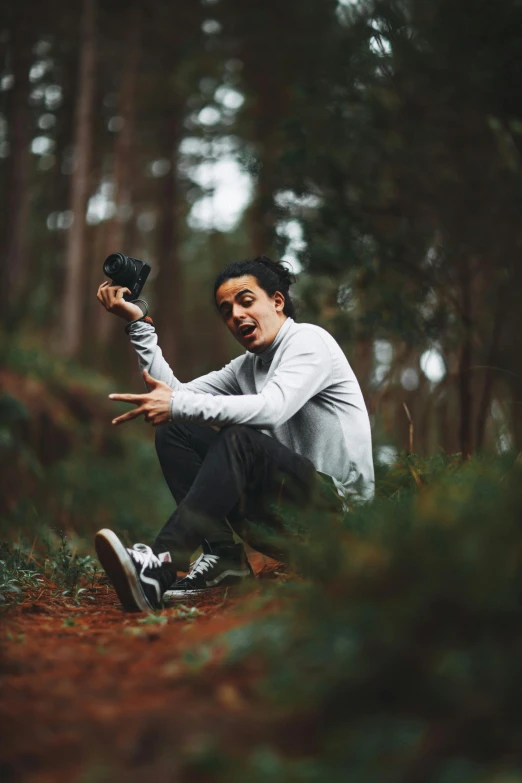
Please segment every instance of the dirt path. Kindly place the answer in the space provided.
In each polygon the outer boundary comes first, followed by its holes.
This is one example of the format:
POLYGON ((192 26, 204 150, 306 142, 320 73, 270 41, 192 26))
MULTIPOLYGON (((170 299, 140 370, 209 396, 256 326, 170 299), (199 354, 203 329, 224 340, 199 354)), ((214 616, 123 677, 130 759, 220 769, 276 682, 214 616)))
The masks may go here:
MULTIPOLYGON (((99 584, 83 596, 80 606, 74 606, 68 597, 56 597, 50 589, 29 597, 2 617, 0 672, 0 723, 1 727, 0 780, 4 783, 101 783, 105 781, 143 781, 214 780, 211 759, 217 753, 243 751, 264 736, 270 736, 279 717, 258 706, 255 685, 258 674, 255 665, 232 672, 217 666, 221 652, 214 646, 217 635, 252 619, 252 596, 237 597, 220 590, 204 601, 185 602, 186 610, 175 605, 156 616, 124 615, 111 588, 99 584)), ((259 556, 252 563, 260 578, 271 578, 278 565, 259 556)))

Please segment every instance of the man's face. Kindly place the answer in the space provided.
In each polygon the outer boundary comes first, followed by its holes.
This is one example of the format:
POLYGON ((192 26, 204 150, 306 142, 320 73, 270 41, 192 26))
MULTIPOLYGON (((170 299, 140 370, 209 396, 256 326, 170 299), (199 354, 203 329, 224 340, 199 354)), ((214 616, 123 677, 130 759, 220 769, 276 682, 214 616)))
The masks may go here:
POLYGON ((245 275, 241 277, 228 279, 219 287, 216 293, 216 303, 221 317, 234 337, 245 349, 254 353, 259 353, 266 349, 274 340, 282 323, 286 318, 283 312, 285 302, 282 294, 278 291, 271 297, 259 285, 256 278, 250 275, 245 275))

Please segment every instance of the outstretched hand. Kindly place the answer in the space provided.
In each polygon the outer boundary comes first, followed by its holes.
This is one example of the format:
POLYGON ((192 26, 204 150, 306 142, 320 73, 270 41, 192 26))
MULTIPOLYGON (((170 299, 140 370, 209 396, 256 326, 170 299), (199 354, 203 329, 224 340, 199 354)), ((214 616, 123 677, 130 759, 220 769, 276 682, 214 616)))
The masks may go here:
POLYGON ((138 417, 143 414, 146 421, 156 426, 170 420, 170 402, 173 391, 167 384, 151 377, 147 370, 143 370, 143 377, 147 385, 153 389, 149 392, 144 394, 110 394, 109 399, 117 401, 122 401, 136 404, 136 408, 114 419, 111 423, 117 425, 138 417))

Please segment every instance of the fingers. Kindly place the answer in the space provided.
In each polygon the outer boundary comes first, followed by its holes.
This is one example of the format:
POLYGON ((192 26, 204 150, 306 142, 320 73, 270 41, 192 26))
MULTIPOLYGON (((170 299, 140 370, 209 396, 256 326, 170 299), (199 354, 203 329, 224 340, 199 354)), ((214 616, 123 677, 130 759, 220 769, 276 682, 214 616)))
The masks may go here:
POLYGON ((161 383, 151 376, 149 372, 145 369, 143 371, 143 376, 146 383, 150 386, 155 386, 161 383))
POLYGON ((164 413, 157 413, 151 416, 145 416, 145 420, 153 426, 155 427, 160 425, 169 421, 168 414, 164 413))
POLYGON ((136 394, 110 394, 109 399, 116 401, 122 401, 137 404, 145 402, 148 398, 148 395, 136 394))
POLYGON ((145 405, 143 405, 112 420, 112 425, 118 425, 136 418, 144 414, 144 420, 148 423, 155 427, 170 420, 167 412, 155 412, 149 411, 145 405))
POLYGON ((140 407, 136 409, 128 412, 112 420, 112 425, 118 425, 136 418, 144 412, 140 407))
POLYGON ((167 420, 165 414, 160 414, 147 412, 143 406, 134 410, 128 412, 112 420, 112 425, 118 425, 134 419, 143 414, 144 414, 144 420, 149 423, 155 426, 167 420))
POLYGON ((97 291, 97 298, 104 306, 108 311, 112 310, 113 305, 117 302, 121 301, 126 293, 131 294, 130 288, 111 285, 110 281, 106 281, 100 285, 97 291))
POLYGON ((117 294, 118 288, 113 286, 108 285, 104 290, 104 294, 106 298, 106 308, 110 311, 117 298, 117 294))
POLYGON ((106 307, 107 306, 106 301, 106 290, 108 285, 109 285, 108 281, 106 281, 100 285, 97 291, 97 297, 100 302, 106 307))
MULTIPOLYGON (((144 412, 138 408, 137 410, 131 411, 111 421, 113 425, 118 425, 130 420, 136 418, 144 412)), ((149 416, 145 415, 144 417, 145 421, 155 427, 169 420, 165 415, 161 415, 149 416)))
POLYGON ((115 300, 116 299, 115 292, 119 290, 117 286, 111 286, 110 281, 106 281, 98 288, 98 298, 103 304, 108 311, 110 311, 115 300))

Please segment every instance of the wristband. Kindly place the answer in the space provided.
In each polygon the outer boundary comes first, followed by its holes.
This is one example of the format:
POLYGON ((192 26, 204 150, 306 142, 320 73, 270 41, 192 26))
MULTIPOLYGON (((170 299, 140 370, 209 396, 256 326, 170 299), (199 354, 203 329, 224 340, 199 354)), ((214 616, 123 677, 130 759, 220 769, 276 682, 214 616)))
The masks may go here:
POLYGON ((135 319, 127 324, 124 331, 129 334, 128 328, 133 324, 138 322, 147 320, 148 322, 152 323, 152 319, 147 319, 148 311, 148 303, 143 299, 137 299, 132 302, 137 305, 142 312, 143 315, 139 318, 135 319))
POLYGON ((145 315, 140 318, 134 320, 130 322, 125 326, 125 330, 126 334, 129 334, 130 327, 134 324, 136 323, 143 322, 147 323, 153 326, 155 324, 154 323, 151 317, 145 315))
MULTIPOLYGON (((148 308, 148 303, 143 299, 139 299, 139 298, 135 300, 132 303, 137 305, 141 310, 143 314, 142 318, 143 317, 147 316, 149 311, 148 308)), ((138 319, 136 320, 140 320, 142 319, 138 319)))

